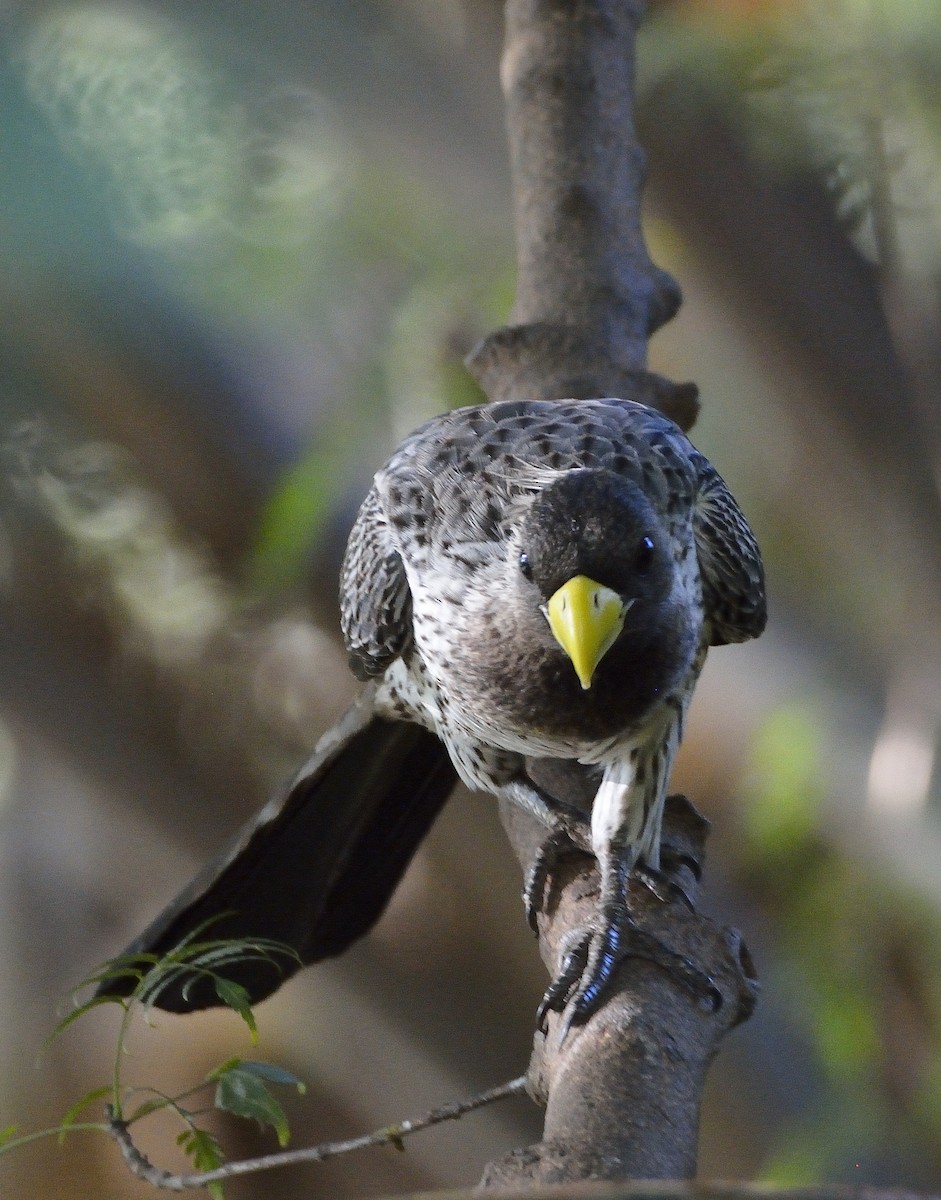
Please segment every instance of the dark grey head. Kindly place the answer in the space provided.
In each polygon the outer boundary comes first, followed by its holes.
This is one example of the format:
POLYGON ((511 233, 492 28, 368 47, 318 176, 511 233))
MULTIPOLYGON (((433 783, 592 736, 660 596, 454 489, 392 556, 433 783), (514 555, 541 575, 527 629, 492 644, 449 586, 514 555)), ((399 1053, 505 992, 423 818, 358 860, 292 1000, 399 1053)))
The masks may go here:
POLYGON ((537 587, 546 602, 564 584, 576 575, 585 575, 622 596, 626 600, 659 599, 668 593, 672 584, 673 557, 663 525, 640 487, 606 470, 572 470, 563 473, 536 497, 523 523, 520 540, 520 571, 537 587))
POLYGON ((592 686, 596 677, 623 671, 653 654, 658 663, 688 658, 689 637, 677 637, 678 627, 683 624, 680 599, 674 596, 675 555, 669 534, 643 491, 630 481, 606 470, 574 470, 562 473, 536 497, 521 525, 517 564, 532 604, 539 606, 557 643, 570 659, 583 691, 592 686), (681 645, 668 646, 670 638, 681 645))

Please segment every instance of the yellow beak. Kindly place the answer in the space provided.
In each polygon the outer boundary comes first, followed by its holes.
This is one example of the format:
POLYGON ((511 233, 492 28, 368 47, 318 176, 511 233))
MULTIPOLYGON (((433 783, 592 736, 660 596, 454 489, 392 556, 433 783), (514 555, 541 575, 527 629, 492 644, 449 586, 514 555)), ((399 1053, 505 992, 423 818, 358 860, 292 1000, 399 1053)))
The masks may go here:
POLYGON ((554 593, 543 610, 555 638, 570 659, 583 689, 589 688, 598 665, 621 631, 630 601, 625 603, 616 592, 583 575, 578 575, 568 581, 554 593))

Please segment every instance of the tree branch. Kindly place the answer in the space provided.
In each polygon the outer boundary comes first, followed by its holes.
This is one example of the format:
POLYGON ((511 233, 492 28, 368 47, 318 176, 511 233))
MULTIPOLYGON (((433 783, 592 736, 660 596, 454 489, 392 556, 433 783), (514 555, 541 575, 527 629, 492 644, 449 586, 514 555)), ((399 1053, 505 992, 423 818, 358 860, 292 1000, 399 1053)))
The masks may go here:
MULTIPOLYGON (((638 927, 681 956, 683 969, 709 979, 710 989, 682 983, 683 970, 672 972, 638 958, 624 961, 609 999, 584 1028, 572 1030, 560 1046, 558 1017, 551 1015, 547 1036, 536 1031, 527 1089, 546 1109, 543 1141, 489 1165, 482 1181, 483 1188, 518 1186, 523 1181, 550 1183, 589 1179, 682 1179, 695 1173, 700 1101, 708 1067, 724 1035, 752 1012, 759 988, 748 952, 736 931, 718 926, 688 905, 679 892, 668 904, 653 895, 644 884, 631 884, 630 909, 638 927)), ((590 923, 598 908, 599 879, 594 860, 582 855, 569 861, 553 884, 557 900, 540 917, 540 951, 551 975, 558 973, 568 934, 590 923)), ((665 805, 663 860, 675 864, 670 880, 691 902, 696 899, 708 824, 682 796, 671 796, 665 805)), ((592 787, 575 764, 531 763, 530 773, 544 789, 571 802, 592 787)), ((503 805, 500 813, 522 867, 527 871, 545 833, 518 809, 503 805)))
POLYGON ((681 297, 675 280, 652 263, 642 236, 640 199, 646 159, 634 133, 634 51, 636 28, 644 7, 640 0, 507 0, 506 37, 501 75, 507 110, 517 248, 517 294, 511 324, 488 335, 473 352, 467 364, 492 400, 628 395, 656 405, 687 429, 696 417, 696 389, 692 384, 676 385, 645 371, 648 337, 677 312, 681 297))
MULTIPOLYGON (((655 405, 688 430, 696 416, 696 388, 655 377, 645 370, 647 338, 676 312, 680 298, 676 283, 652 263, 643 241, 640 218, 645 158, 634 133, 634 50, 641 0, 508 0, 502 79, 506 99, 518 251, 517 296, 511 324, 485 337, 468 364, 493 401, 617 395, 655 405)), ((587 1179, 684 1178, 695 1172, 699 1111, 707 1068, 724 1034, 752 1011, 758 989, 754 971, 738 933, 715 926, 679 898, 664 904, 642 886, 631 886, 632 912, 640 928, 679 954, 682 968, 672 973, 639 958, 622 963, 612 995, 591 1020, 558 1045, 559 1020, 551 1013, 547 1035, 537 1031, 528 1079, 530 1094, 547 1107, 543 1141, 488 1166, 484 1189, 587 1179), (709 987, 683 986, 683 973, 709 987)), ((554 881, 554 903, 540 917, 540 950, 552 977, 558 974, 568 935, 590 923, 598 908, 598 878, 593 859, 583 856, 569 861, 554 881)), ((704 853, 706 823, 682 797, 669 800, 664 823, 665 860, 675 863, 675 884, 694 900, 704 853)), ((589 809, 595 786, 576 763, 530 762, 530 774, 540 787, 568 803, 589 809)), ((525 871, 531 866, 545 832, 532 818, 503 805, 503 822, 525 871)))
POLYGON ((407 1119, 367 1134, 299 1149, 230 1162, 213 1170, 183 1174, 170 1172, 151 1163, 132 1140, 129 1123, 117 1118, 109 1105, 107 1111, 107 1129, 119 1147, 126 1164, 132 1174, 159 1189, 179 1192, 204 1188, 209 1184, 278 1167, 321 1161, 364 1148, 387 1145, 400 1146, 405 1137, 446 1121, 459 1119, 470 1112, 500 1100, 521 1094, 525 1085, 525 1077, 520 1077, 466 1099, 441 1105, 419 1118, 407 1119))

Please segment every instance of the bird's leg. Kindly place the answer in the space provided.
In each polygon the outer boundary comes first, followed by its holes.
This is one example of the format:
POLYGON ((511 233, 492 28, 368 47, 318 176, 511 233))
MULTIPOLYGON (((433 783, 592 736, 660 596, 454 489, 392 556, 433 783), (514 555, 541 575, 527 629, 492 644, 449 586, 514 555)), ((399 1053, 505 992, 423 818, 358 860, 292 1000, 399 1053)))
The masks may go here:
POLYGON ((515 780, 503 786, 501 793, 538 818, 548 831, 524 879, 523 897, 528 923, 534 932, 538 932, 537 919, 545 904, 548 881, 562 859, 574 853, 592 854, 590 827, 586 814, 574 807, 548 797, 528 781, 515 780))
POLYGON ((620 964, 627 958, 640 958, 660 966, 691 993, 697 1001, 714 1007, 722 1000, 713 981, 688 958, 669 948, 660 938, 638 926, 627 906, 627 888, 632 872, 632 855, 628 854, 602 864, 602 890, 599 927, 581 931, 565 952, 559 974, 546 991, 537 1011, 538 1026, 543 1029, 549 1011, 564 1012, 559 1039, 564 1040, 572 1026, 584 1024, 600 1005, 620 964))
POLYGON ((575 931, 564 949, 559 973, 546 990, 536 1012, 537 1028, 545 1034, 547 1017, 550 1011, 562 1011, 573 994, 585 970, 589 952, 591 937, 591 932, 587 930, 575 931))
MULTIPOLYGON (((549 986, 556 1006, 561 999, 565 1012, 561 1036, 563 1040, 571 1025, 584 1023, 597 1008, 620 962, 639 950, 636 936, 639 932, 627 907, 627 883, 631 869, 631 862, 629 858, 618 860, 613 871, 602 866, 602 887, 599 929, 585 931, 578 957, 581 963, 581 970, 577 979, 572 977, 573 957, 571 952, 563 962, 558 981, 549 986), (559 993, 560 984, 568 978, 569 985, 563 998, 559 993)), ((551 1000, 546 1008, 554 1007, 551 1000)), ((543 1003, 548 1001, 548 991, 543 1003)))
POLYGON ((523 889, 523 899, 528 922, 534 933, 538 931, 538 916, 547 903, 547 890, 551 876, 555 873, 560 861, 574 853, 591 854, 588 824, 583 814, 573 810, 574 817, 560 812, 554 815, 553 822, 527 872, 523 889))
POLYGON ((691 866, 689 857, 677 854, 671 846, 662 844, 661 834, 663 801, 652 834, 643 836, 642 843, 644 847, 633 871, 633 877, 645 886, 660 902, 667 903, 674 899, 680 899, 690 911, 695 911, 695 905, 687 892, 675 877, 679 869, 691 866))
POLYGON ((543 1021, 548 1011, 565 1011, 562 1029, 563 1038, 573 1024, 583 1024, 599 1006, 621 961, 634 956, 659 964, 700 999, 714 1000, 716 992, 711 980, 688 959, 665 946, 661 940, 638 926, 628 908, 628 883, 634 871, 656 896, 665 902, 677 891, 689 905, 689 896, 664 875, 660 867, 660 841, 666 779, 678 741, 679 719, 668 723, 662 737, 653 741, 651 750, 641 746, 607 768, 593 805, 591 828, 593 846, 601 877, 601 892, 597 924, 583 934, 580 944, 565 955, 559 976, 549 987, 538 1012, 543 1021))
POLYGON ((636 928, 627 907, 627 884, 642 847, 647 850, 655 869, 659 869, 660 814, 656 809, 656 794, 651 795, 640 784, 650 777, 646 762, 638 769, 636 753, 607 767, 593 804, 591 826, 592 843, 602 878, 598 925, 583 932, 576 953, 570 952, 564 956, 560 972, 545 994, 537 1015, 542 1023, 549 1011, 565 1011, 563 1038, 573 1023, 583 1023, 597 1007, 620 962, 630 953, 623 944, 626 933, 635 933, 636 928))

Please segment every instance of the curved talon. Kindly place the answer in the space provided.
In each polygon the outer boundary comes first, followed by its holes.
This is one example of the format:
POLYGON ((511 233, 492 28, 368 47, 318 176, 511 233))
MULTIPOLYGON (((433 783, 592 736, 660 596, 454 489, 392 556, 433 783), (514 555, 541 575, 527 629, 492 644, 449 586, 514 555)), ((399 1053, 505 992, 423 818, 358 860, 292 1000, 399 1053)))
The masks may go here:
POLYGON ((713 979, 697 967, 693 961, 666 946, 658 937, 638 927, 626 910, 610 916, 604 930, 585 930, 565 956, 558 976, 548 987, 537 1010, 538 1027, 544 1034, 549 1011, 564 1012, 560 1033, 561 1046, 572 1027, 585 1024, 601 1005, 619 965, 628 958, 640 958, 660 966, 691 994, 697 1003, 709 1011, 717 1012, 723 1003, 723 997, 713 979))
POLYGON ((696 911, 695 904, 684 888, 664 870, 652 868, 645 864, 639 864, 634 871, 634 877, 646 887, 659 900, 663 903, 668 904, 674 899, 679 899, 692 912, 696 911))
POLYGON ((614 919, 607 920, 603 930, 591 938, 584 970, 579 986, 568 1002, 563 1036, 573 1024, 585 1024, 598 1007, 609 988, 616 969, 625 958, 638 955, 636 947, 630 943, 640 932, 625 909, 614 919), (622 945, 624 934, 628 935, 627 945, 622 945))
MULTIPOLYGON (((561 1012, 566 1006, 576 986, 583 975, 588 958, 592 934, 591 930, 585 930, 579 935, 578 939, 565 954, 558 975, 548 986, 536 1011, 537 1027, 542 1033, 546 1032, 547 1015, 551 1011, 561 1012)), ((567 1032, 567 1025, 562 1033, 567 1032)))
POLYGON ((693 855, 680 848, 662 842, 660 850, 661 868, 672 877, 684 869, 690 873, 695 880, 699 881, 702 877, 702 862, 693 855))

